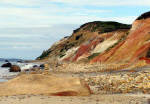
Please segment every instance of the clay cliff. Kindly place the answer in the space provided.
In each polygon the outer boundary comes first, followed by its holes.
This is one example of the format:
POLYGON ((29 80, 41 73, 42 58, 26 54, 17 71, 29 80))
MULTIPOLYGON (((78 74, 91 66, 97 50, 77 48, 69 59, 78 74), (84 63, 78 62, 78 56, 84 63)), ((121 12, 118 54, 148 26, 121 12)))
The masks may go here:
POLYGON ((91 61, 93 62, 100 62, 98 61, 109 63, 127 63, 131 64, 139 61, 140 60, 147 60, 148 62, 150 47, 150 17, 150 12, 146 12, 148 13, 145 13, 139 17, 133 22, 132 27, 129 32, 126 38, 126 39, 119 43, 113 48, 109 51, 102 54, 100 54, 91 61))
MULTIPOLYGON (((46 59, 54 57, 56 58, 56 57, 61 60, 66 60, 68 59, 71 61, 76 61, 78 58, 87 53, 89 53, 89 55, 98 51, 98 47, 97 49, 95 49, 96 47, 99 43, 104 43, 102 44, 108 43, 107 47, 111 46, 112 44, 116 43, 116 41, 123 37, 123 35, 127 33, 131 26, 129 25, 123 24, 116 22, 111 22, 93 21, 95 22, 90 22, 83 25, 79 28, 73 31, 73 33, 71 36, 65 37, 51 46, 52 47, 42 53, 43 54, 36 59, 43 60, 41 59, 46 59), (87 46, 89 48, 83 49, 81 49, 87 46), (69 59, 70 55, 73 59, 69 59), (80 53, 80 49, 82 52, 82 50, 85 51, 80 53), (75 55, 74 58, 71 56, 73 55, 75 55), (77 53, 77 56, 74 54, 77 53), (93 52, 89 52, 92 51, 93 49, 93 52), (78 55, 79 54, 81 55, 78 55)), ((102 49, 102 51, 104 50, 106 49, 102 49)), ((102 48, 105 47, 104 45, 102 48)))
POLYGON ((98 21, 87 23, 83 25, 79 28, 75 30, 71 36, 63 38, 63 39, 56 43, 49 49, 48 50, 43 52, 43 53, 39 58, 38 56, 38 60, 47 60, 51 58, 54 58, 60 61, 78 62, 99 63, 103 63, 108 64, 113 63, 115 64, 120 63, 125 64, 132 65, 140 61, 144 61, 149 64, 150 50, 150 12, 147 12, 138 17, 133 23, 131 27, 131 25, 123 24, 116 22, 106 22, 98 21))

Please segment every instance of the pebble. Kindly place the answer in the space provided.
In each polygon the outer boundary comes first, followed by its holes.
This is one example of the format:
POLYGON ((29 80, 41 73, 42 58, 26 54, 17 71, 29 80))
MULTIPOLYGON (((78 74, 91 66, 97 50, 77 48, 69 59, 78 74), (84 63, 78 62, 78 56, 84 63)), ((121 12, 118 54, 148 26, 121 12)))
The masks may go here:
POLYGON ((98 76, 85 78, 85 79, 90 86, 96 86, 96 89, 100 91, 103 91, 115 93, 125 93, 142 92, 148 94, 150 94, 150 72, 148 71, 144 72, 146 71, 142 71, 140 72, 127 74, 121 75, 122 74, 110 75, 112 74, 108 75, 100 75, 98 76))

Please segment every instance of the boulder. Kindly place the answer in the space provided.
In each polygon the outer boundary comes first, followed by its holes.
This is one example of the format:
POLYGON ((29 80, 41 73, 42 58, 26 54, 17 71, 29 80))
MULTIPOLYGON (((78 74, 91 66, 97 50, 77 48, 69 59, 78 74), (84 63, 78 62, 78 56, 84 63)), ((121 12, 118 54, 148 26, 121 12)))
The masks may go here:
POLYGON ((9 60, 5 60, 5 62, 9 62, 9 60))
POLYGON ((39 71, 40 69, 40 67, 34 67, 36 68, 31 68, 30 71, 39 71))
POLYGON ((44 64, 44 70, 49 70, 49 66, 51 65, 47 64, 44 64))
POLYGON ((33 68, 37 68, 38 66, 39 65, 34 65, 33 68))
POLYGON ((44 69, 45 65, 44 67, 44 64, 41 64, 40 67, 42 69, 44 69))
POLYGON ((21 72, 21 71, 20 67, 16 65, 12 65, 9 70, 9 72, 21 72))
POLYGON ((25 72, 30 71, 30 69, 24 69, 25 72))
POLYGON ((34 68, 24 69, 25 72, 32 71, 39 71, 40 69, 40 67, 32 67, 34 68))
POLYGON ((20 60, 16 62, 20 63, 24 63, 23 62, 22 60, 20 60))
POLYGON ((46 63, 47 64, 42 64, 39 66, 40 68, 45 70, 49 70, 49 67, 50 65, 46 63))
POLYGON ((8 63, 3 64, 1 67, 11 67, 12 65, 12 64, 8 62, 8 63))
POLYGON ((43 94, 41 95, 56 96, 87 96, 91 94, 90 88, 89 87, 84 80, 79 79, 81 78, 65 77, 58 77, 51 75, 33 74, 23 74, 13 79, 8 81, 9 82, 5 82, 1 84, 0 85, 0 96, 10 96, 14 95, 31 94, 38 95, 43 94))

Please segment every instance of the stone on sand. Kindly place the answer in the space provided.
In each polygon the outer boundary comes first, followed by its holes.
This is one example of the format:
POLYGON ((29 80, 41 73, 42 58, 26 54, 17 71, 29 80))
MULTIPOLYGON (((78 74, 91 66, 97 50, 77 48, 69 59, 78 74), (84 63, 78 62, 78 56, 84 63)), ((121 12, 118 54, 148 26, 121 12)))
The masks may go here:
POLYGON ((9 72, 21 72, 21 70, 19 66, 17 65, 12 65, 9 70, 9 72))
POLYGON ((11 67, 12 65, 12 64, 8 62, 8 63, 3 64, 1 67, 11 67))

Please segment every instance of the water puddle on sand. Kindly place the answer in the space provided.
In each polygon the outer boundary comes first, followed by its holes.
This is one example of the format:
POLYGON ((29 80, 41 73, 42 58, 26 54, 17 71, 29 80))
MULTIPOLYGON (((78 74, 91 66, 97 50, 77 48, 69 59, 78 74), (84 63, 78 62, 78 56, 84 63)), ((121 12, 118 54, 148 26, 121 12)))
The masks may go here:
POLYGON ((0 83, 3 82, 9 81, 6 79, 0 79, 0 83))

